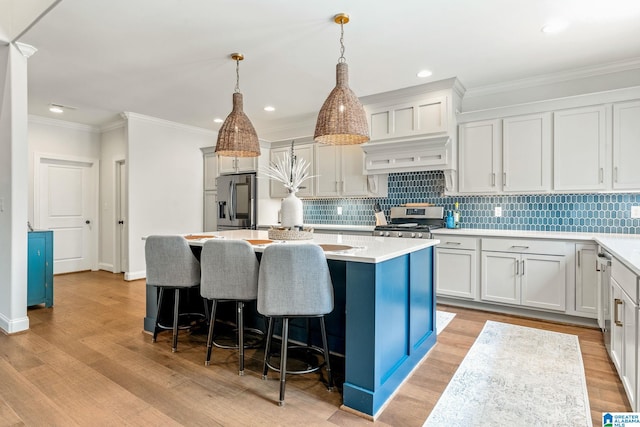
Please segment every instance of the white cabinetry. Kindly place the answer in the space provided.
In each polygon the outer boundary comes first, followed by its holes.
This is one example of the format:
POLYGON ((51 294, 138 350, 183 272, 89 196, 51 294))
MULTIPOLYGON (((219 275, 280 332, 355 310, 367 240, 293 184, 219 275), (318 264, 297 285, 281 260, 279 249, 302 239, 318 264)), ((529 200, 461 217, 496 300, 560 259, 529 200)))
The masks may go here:
POLYGON ((218 166, 218 170, 219 174, 229 174, 247 172, 255 172, 257 169, 258 157, 232 157, 218 156, 219 161, 218 166))
POLYGON ((218 176, 218 157, 215 153, 215 147, 206 147, 201 149, 203 156, 203 185, 204 189, 203 198, 203 231, 217 231, 217 192, 216 179, 218 176))
POLYGON ((438 237, 442 242, 435 248, 435 279, 437 295, 441 295, 474 300, 477 299, 478 284, 477 255, 478 239, 470 237, 464 237, 443 235, 438 237))
POLYGON ((315 168, 314 175, 315 195, 321 197, 350 196, 369 196, 367 176, 363 174, 363 152, 361 146, 340 146, 320 144, 315 144, 315 168))
POLYGON ((607 146, 606 135, 606 111, 604 106, 596 106, 558 111, 554 112, 554 190, 566 191, 604 190, 607 186, 606 177, 608 172, 606 150, 607 146))
POLYGON ((502 192, 547 192, 550 187, 551 141, 550 113, 539 114, 506 118, 502 120, 495 120, 467 123, 460 126, 459 161, 459 192, 484 194, 502 192))
POLYGON ((593 244, 579 243, 575 245, 575 276, 576 280, 575 293, 575 310, 576 312, 585 314, 592 318, 596 318, 597 314, 597 276, 596 272, 597 246, 593 244))
POLYGON ((544 192, 550 190, 551 140, 551 113, 538 114, 506 118, 503 121, 503 192, 544 192))
POLYGON ((612 316, 612 323, 610 355, 621 379, 633 412, 638 410, 637 394, 638 350, 638 278, 634 273, 614 258, 611 267, 611 286, 610 290, 611 300, 610 312, 612 316))
POLYGON ((449 124, 448 96, 440 96, 412 102, 374 108, 368 110, 369 122, 371 127, 370 137, 372 141, 378 141, 396 138, 413 137, 421 135, 446 132, 449 124))
POLYGON ((640 167, 638 167, 638 159, 640 159, 640 101, 633 101, 624 103, 614 104, 613 109, 613 188, 618 190, 635 190, 640 189, 640 167))
POLYGON ((497 302, 557 311, 565 311, 566 305, 566 243, 508 239, 482 239, 481 272, 481 300, 497 302))
MULTIPOLYGON (((301 145, 295 146, 294 151, 295 158, 305 160, 308 165, 309 163, 308 174, 310 177, 314 175, 313 169, 314 167, 314 144, 305 144, 301 145)), ((271 179, 270 182, 270 196, 273 198, 283 198, 288 195, 288 191, 281 182, 271 179)), ((302 187, 297 194, 298 197, 312 197, 314 194, 314 190, 313 186, 314 182, 313 178, 309 178, 303 182, 302 187)), ((271 149, 270 156, 271 162, 275 162, 283 157, 285 152, 290 152, 290 147, 281 147, 271 149)))
POLYGON ((500 119, 487 121, 468 123, 460 126, 459 155, 459 192, 464 193, 494 193, 499 191, 501 187, 500 166, 502 161, 500 119))

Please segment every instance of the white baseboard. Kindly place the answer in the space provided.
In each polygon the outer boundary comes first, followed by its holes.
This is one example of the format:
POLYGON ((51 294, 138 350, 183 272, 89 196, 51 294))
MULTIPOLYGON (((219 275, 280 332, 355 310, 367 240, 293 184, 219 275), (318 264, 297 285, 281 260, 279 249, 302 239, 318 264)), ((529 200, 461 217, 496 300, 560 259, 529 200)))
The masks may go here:
POLYGON ((98 269, 101 270, 108 271, 114 273, 115 273, 113 264, 107 263, 99 263, 98 265, 98 269))
POLYGON ((147 278, 146 277, 146 271, 141 271, 137 272, 125 272, 124 277, 125 281, 130 281, 147 278))
POLYGON ((1 329, 8 334, 18 333, 29 329, 29 319, 27 316, 17 319, 8 319, 7 317, 0 313, 0 329, 1 329))

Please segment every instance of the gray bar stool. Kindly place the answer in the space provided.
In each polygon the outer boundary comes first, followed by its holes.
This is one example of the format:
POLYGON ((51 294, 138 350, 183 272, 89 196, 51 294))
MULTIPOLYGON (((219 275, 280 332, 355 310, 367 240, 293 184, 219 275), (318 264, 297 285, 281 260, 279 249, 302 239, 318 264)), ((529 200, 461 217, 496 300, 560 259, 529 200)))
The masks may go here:
POLYGON ((331 372, 324 316, 334 309, 334 298, 333 287, 326 258, 321 247, 311 244, 285 243, 287 244, 270 244, 265 250, 261 259, 258 286, 258 297, 257 304, 258 312, 269 318, 263 369, 263 379, 267 380, 267 373, 269 368, 280 372, 280 385, 279 406, 284 405, 286 373, 295 373, 287 370, 287 362, 289 319, 300 317, 306 318, 317 317, 320 322, 323 345, 324 363, 327 372, 328 390, 333 391, 333 381, 331 372), (274 331, 274 318, 282 318, 282 339, 280 367, 275 367, 270 364, 271 350, 271 343, 274 331))
POLYGON ((154 235, 147 237, 145 244, 146 280, 147 286, 153 286, 159 288, 159 294, 152 342, 156 342, 158 332, 162 329, 173 329, 172 352, 176 352, 179 326, 179 316, 193 315, 202 316, 208 321, 208 304, 203 298, 204 308, 204 313, 179 313, 180 290, 198 287, 200 283, 200 265, 190 248, 186 239, 181 236, 166 236, 154 235), (160 324, 160 314, 165 290, 174 290, 173 325, 169 327, 160 324))
POLYGON ((207 343, 207 351, 205 365, 209 365, 212 351, 214 327, 217 303, 221 301, 236 301, 237 326, 238 336, 237 347, 239 351, 239 375, 244 375, 244 319, 243 310, 245 302, 257 300, 259 264, 252 246, 244 240, 235 240, 213 239, 205 242, 201 254, 201 295, 205 298, 213 301, 207 343))

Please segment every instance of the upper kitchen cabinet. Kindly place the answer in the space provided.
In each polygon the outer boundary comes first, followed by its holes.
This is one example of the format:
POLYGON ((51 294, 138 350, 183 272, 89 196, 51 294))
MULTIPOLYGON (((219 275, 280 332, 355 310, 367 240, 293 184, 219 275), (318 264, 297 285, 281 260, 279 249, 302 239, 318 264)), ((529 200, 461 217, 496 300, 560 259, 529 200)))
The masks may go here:
MULTIPOLYGON (((606 151, 607 147, 606 116, 606 109, 603 105, 582 108, 563 110, 554 112, 554 124, 553 128, 554 144, 554 190, 563 191, 584 191, 603 190, 607 189, 607 180, 608 172, 606 151)), ((636 155, 640 154, 640 148, 634 147, 636 155)), ((636 187, 640 186, 640 180, 636 180, 636 187)))
POLYGON ((502 159, 501 130, 501 120, 490 120, 470 123, 459 126, 459 192, 464 193, 495 193, 501 189, 502 177, 500 173, 502 159))
POLYGON ((200 149, 203 153, 204 171, 204 190, 207 191, 216 190, 216 179, 218 176, 218 160, 217 156, 215 152, 215 147, 206 147, 200 149))
POLYGON ((636 190, 640 189, 640 169, 637 165, 637 161, 640 157, 640 101, 629 102, 614 104, 613 109, 613 189, 620 190, 636 190))
POLYGON ((504 192, 547 192, 550 188, 551 146, 551 113, 538 114, 506 118, 503 121, 503 166, 502 187, 504 192))
MULTIPOLYGON (((294 154, 297 159, 303 159, 309 164, 308 173, 310 177, 314 175, 313 169, 314 167, 314 143, 308 143, 306 144, 296 145, 294 148, 294 154)), ((270 196, 273 198, 282 198, 287 197, 288 191, 281 182, 271 179, 270 182, 270 196)), ((302 187, 297 194, 298 197, 312 197, 314 194, 314 178, 309 178, 303 182, 302 187)), ((283 147, 272 148, 270 154, 270 161, 274 163, 282 159, 286 152, 290 152, 291 148, 290 146, 281 146, 283 147)))
POLYGON ((550 189, 551 137, 550 113, 539 114, 467 123, 460 125, 459 158, 459 193, 468 193, 487 194, 501 192, 544 192, 550 189))
POLYGON ((354 196, 368 196, 372 195, 369 190, 368 177, 363 174, 363 167, 364 155, 361 147, 357 145, 348 145, 340 146, 320 144, 315 144, 315 195, 319 197, 354 196))
POLYGON ((258 161, 258 157, 232 157, 218 156, 218 174, 230 174, 248 172, 255 172, 257 169, 258 161))
POLYGON ((434 134, 446 132, 450 118, 448 114, 448 99, 446 95, 415 101, 368 109, 368 114, 370 122, 370 133, 371 141, 379 141, 394 138, 412 137, 417 135, 434 134))

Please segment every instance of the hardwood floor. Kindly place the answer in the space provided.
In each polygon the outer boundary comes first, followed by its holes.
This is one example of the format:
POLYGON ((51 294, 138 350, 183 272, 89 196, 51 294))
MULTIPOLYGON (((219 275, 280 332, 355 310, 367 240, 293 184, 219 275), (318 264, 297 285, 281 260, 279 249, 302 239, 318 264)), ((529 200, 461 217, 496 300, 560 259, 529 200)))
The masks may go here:
POLYGON ((438 343, 374 423, 339 409, 341 398, 340 391, 328 392, 315 374, 289 377, 287 381, 286 406, 277 407, 278 381, 272 372, 269 381, 261 380, 261 354, 259 350, 248 351, 245 377, 237 376, 237 355, 234 351, 214 349, 211 366, 205 368, 205 334, 180 333, 177 353, 172 354, 170 348, 170 332, 160 334, 157 343, 151 343, 151 336, 141 331, 145 309, 145 281, 124 282, 122 276, 104 272, 85 272, 55 277, 55 306, 49 309, 38 307, 29 309, 30 330, 10 336, 0 334, 0 426, 72 425, 271 425, 338 425, 421 426, 481 330, 486 319, 578 335, 583 356, 594 426, 600 426, 602 411, 631 411, 622 386, 606 353, 600 332, 596 330, 445 306, 439 309, 458 313, 438 339, 438 343))

